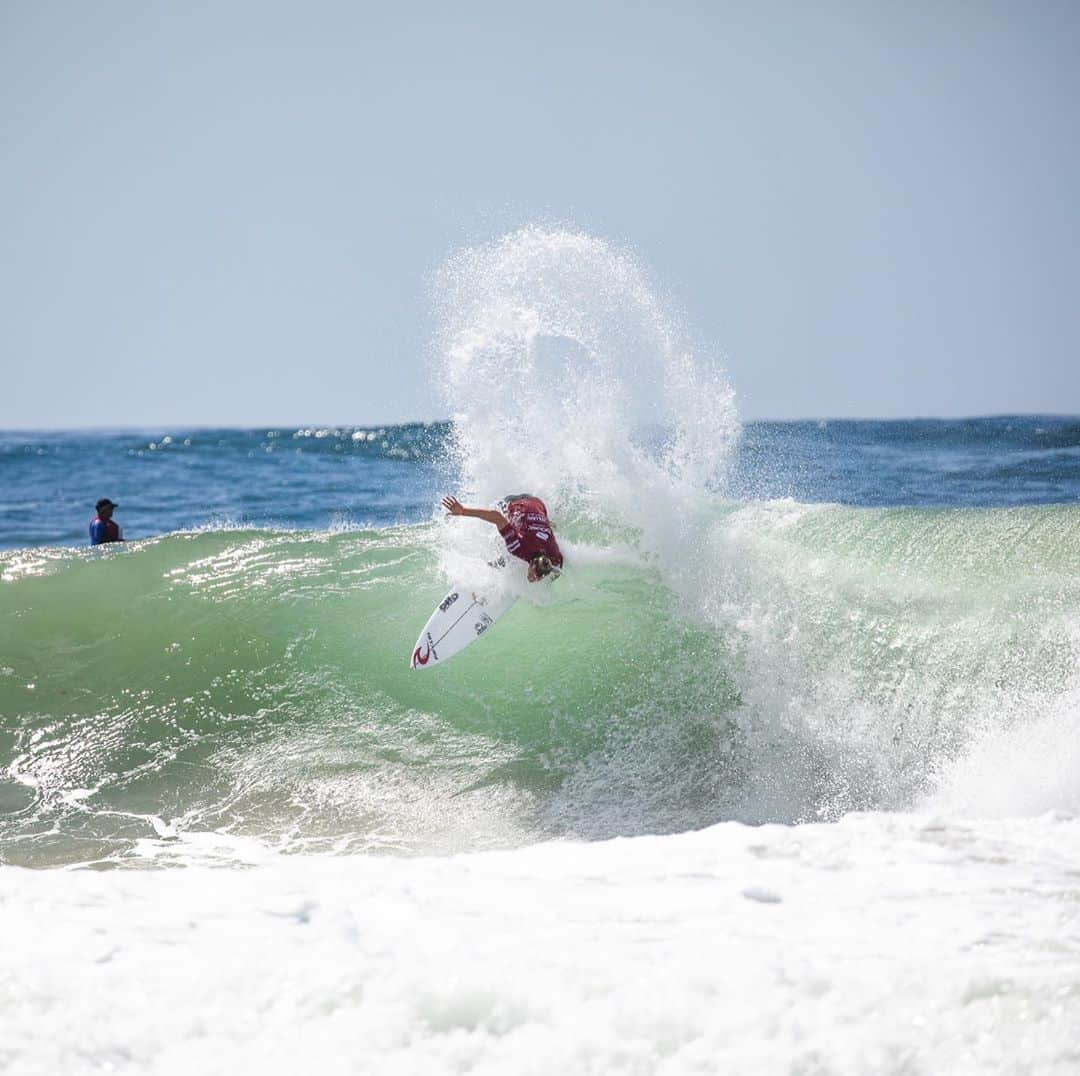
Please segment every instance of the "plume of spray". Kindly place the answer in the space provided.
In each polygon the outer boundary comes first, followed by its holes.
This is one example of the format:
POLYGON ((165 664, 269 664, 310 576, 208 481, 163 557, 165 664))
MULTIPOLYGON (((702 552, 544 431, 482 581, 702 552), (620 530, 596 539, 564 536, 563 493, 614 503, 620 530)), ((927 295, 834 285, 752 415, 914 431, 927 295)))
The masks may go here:
POLYGON ((696 355, 634 254, 579 231, 528 227, 486 245, 465 249, 449 259, 437 276, 437 294, 441 321, 437 359, 453 419, 458 462, 467 493, 487 502, 523 489, 542 495, 556 514, 601 523, 615 519, 639 532, 647 552, 659 549, 673 520, 677 527, 694 495, 720 478, 739 430, 732 392, 719 366, 696 355))

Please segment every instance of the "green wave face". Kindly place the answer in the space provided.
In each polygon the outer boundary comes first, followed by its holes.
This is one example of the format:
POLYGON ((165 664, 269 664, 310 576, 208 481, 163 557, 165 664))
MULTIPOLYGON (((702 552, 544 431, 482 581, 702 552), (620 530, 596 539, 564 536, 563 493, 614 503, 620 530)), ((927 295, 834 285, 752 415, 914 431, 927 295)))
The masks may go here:
POLYGON ((643 556, 618 544, 599 547, 595 530, 567 528, 571 567, 557 584, 530 591, 481 641, 438 671, 413 673, 406 664, 419 628, 445 589, 438 566, 443 530, 438 525, 331 534, 236 531, 177 535, 103 552, 21 551, 0 555, 0 850, 4 862, 37 865, 140 861, 201 833, 253 838, 287 850, 441 852, 572 834, 587 837, 687 829, 734 817, 750 821, 828 818, 853 809, 907 807, 936 791, 982 740, 1074 714, 1080 651, 1080 511, 1074 508, 971 511, 861 510, 776 503, 755 505, 704 504, 671 553, 643 556))
MULTIPOLYGON (((521 601, 482 642, 436 672, 413 673, 406 665, 419 628, 443 593, 428 544, 434 528, 413 527, 376 532, 321 534, 234 532, 171 536, 103 556, 86 553, 8 554, 1 562, 6 582, 0 590, 4 653, 0 691, 4 857, 8 862, 47 863, 95 860, 123 853, 168 825, 185 830, 224 829, 286 846, 438 850, 522 840, 568 827, 550 795, 584 756, 648 723, 663 663, 704 649, 709 637, 671 619, 640 570, 586 571, 543 609, 521 601), (655 617, 663 618, 662 653, 645 656, 655 617)), ((707 723, 695 734, 705 747, 716 734, 707 723)))

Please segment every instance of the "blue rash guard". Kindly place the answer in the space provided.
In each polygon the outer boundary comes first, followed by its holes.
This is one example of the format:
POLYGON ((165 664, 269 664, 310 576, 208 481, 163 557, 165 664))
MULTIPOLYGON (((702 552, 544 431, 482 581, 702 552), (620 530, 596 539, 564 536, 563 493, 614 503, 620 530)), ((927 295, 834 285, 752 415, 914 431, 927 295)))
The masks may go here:
POLYGON ((119 525, 112 520, 105 520, 98 516, 91 521, 89 528, 90 544, 93 546, 113 542, 123 541, 122 533, 119 525))

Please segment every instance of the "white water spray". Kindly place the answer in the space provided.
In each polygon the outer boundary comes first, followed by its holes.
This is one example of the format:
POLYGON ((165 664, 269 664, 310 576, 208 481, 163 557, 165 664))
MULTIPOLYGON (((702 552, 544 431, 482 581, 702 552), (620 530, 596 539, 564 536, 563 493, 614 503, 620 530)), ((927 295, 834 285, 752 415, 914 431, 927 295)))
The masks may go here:
POLYGON ((545 497, 554 513, 604 521, 614 518, 646 533, 647 545, 660 539, 656 524, 682 512, 689 500, 721 475, 739 430, 732 392, 718 364, 694 352, 638 260, 630 253, 581 232, 528 227, 487 245, 466 249, 449 260, 437 278, 442 327, 438 342, 447 399, 452 411, 463 476, 471 494, 488 501, 511 491, 528 490, 545 497))

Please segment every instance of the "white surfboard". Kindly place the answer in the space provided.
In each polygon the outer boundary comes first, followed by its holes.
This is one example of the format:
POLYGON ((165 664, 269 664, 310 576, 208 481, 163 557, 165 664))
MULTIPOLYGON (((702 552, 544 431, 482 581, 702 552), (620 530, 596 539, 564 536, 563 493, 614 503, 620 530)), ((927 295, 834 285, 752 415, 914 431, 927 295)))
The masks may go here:
POLYGON ((486 632, 516 601, 516 594, 495 591, 487 595, 474 589, 455 588, 449 592, 434 610, 421 632, 411 656, 410 665, 415 670, 432 668, 449 660, 486 632))

